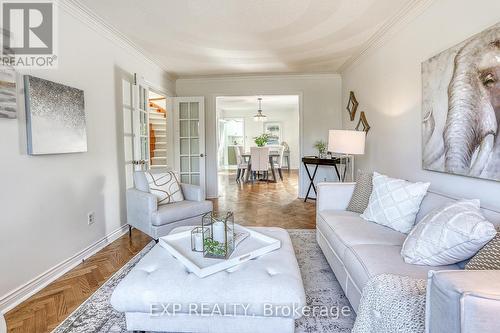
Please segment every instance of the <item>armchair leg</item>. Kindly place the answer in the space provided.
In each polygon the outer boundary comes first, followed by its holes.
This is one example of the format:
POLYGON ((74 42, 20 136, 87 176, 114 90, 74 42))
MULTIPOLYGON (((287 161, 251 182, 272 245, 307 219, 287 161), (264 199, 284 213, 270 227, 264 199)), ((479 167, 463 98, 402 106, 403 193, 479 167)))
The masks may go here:
POLYGON ((278 170, 280 179, 283 181, 283 179, 282 168, 279 168, 278 170))
POLYGON ((239 168, 237 169, 236 182, 239 182, 241 175, 241 169, 239 168))
POLYGON ((129 233, 128 231, 129 235, 129 238, 131 238, 132 234, 132 226, 130 225, 128 225, 129 233))

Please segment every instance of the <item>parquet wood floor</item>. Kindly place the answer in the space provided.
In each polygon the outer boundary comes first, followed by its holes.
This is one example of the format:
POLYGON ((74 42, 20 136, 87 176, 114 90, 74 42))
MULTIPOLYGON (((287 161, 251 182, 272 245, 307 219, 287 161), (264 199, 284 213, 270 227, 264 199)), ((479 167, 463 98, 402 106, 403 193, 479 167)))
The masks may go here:
POLYGON ((8 333, 39 333, 50 332, 118 270, 151 241, 150 237, 137 230, 133 230, 131 238, 126 234, 104 248, 19 305, 5 315, 8 333))
MULTIPOLYGON (((49 332, 61 322, 119 269, 144 247, 152 239, 139 231, 133 230, 131 238, 126 234, 103 249, 10 311, 5 316, 9 333, 40 333, 49 332)), ((239 184, 235 182, 235 174, 231 172, 224 172, 219 175, 220 198, 213 200, 215 209, 226 210, 231 210, 235 212, 235 222, 250 226, 277 226, 285 228, 315 228, 315 202, 305 203, 297 197, 298 176, 296 170, 289 173, 284 172, 284 181, 276 183, 257 182, 246 184, 239 184)))
POLYGON ((219 175, 219 198, 213 200, 215 209, 224 210, 232 210, 235 214, 235 222, 243 225, 254 226, 275 226, 285 228, 315 228, 315 203, 311 201, 305 203, 301 200, 297 198, 298 188, 298 173, 295 169, 290 172, 283 172, 284 180, 276 183, 270 183, 261 181, 252 183, 235 183, 235 174, 232 172, 221 172, 219 175))

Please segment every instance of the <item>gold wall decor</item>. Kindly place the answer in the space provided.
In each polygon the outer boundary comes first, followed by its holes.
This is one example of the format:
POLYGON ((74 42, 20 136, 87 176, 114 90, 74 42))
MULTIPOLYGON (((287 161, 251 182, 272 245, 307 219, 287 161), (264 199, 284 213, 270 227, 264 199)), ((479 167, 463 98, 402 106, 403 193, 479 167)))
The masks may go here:
POLYGON ((350 91, 349 100, 346 109, 348 112, 350 116, 350 120, 353 121, 354 121, 357 108, 359 104, 358 101, 357 101, 353 91, 350 91))
POLYGON ((355 129, 359 131, 365 131, 367 134, 371 128, 366 118, 365 112, 363 110, 360 114, 360 117, 357 125, 355 129))

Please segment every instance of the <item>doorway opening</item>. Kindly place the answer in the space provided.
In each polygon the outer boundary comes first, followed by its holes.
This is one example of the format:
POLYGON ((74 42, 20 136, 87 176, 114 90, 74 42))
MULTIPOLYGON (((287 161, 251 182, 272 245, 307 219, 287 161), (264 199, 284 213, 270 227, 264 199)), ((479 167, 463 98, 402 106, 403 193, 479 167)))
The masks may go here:
POLYGON ((167 144, 167 97, 150 90, 148 98, 148 107, 149 105, 148 113, 149 145, 150 167, 151 169, 158 168, 168 168, 167 153, 168 153, 167 144))
POLYGON ((243 186, 256 182, 248 182, 245 173, 251 154, 251 148, 257 146, 255 139, 263 134, 267 134, 267 141, 263 147, 269 147, 270 152, 283 150, 283 158, 279 159, 280 163, 275 166, 282 170, 276 170, 276 179, 278 183, 293 181, 293 193, 298 196, 298 171, 300 164, 300 107, 298 95, 268 95, 264 96, 222 96, 216 98, 217 130, 217 144, 218 192, 219 196, 223 196, 229 188, 237 184, 243 186))

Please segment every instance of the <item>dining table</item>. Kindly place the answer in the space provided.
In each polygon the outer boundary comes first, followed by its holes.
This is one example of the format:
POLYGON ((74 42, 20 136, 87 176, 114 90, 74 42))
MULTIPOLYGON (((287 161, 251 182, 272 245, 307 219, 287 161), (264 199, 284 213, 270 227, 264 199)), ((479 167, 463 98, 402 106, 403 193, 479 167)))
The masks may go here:
MULTIPOLYGON (((276 159, 280 157, 280 153, 271 151, 269 154, 269 162, 271 167, 271 171, 273 179, 271 180, 266 180, 269 182, 276 183, 277 181, 276 175, 275 160, 276 159)), ((249 153, 245 153, 241 155, 248 165, 247 170, 245 177, 245 182, 249 182, 249 177, 252 171, 251 170, 251 154, 249 153)))

